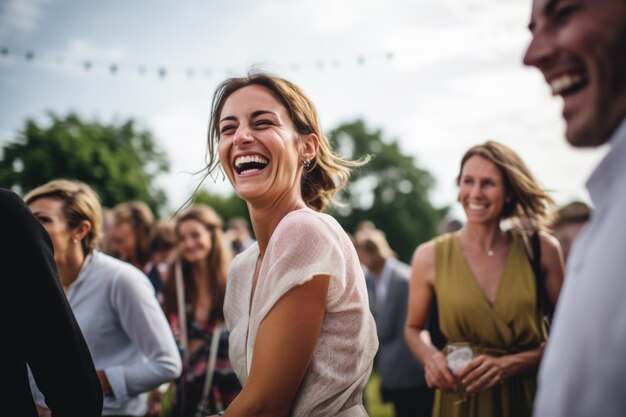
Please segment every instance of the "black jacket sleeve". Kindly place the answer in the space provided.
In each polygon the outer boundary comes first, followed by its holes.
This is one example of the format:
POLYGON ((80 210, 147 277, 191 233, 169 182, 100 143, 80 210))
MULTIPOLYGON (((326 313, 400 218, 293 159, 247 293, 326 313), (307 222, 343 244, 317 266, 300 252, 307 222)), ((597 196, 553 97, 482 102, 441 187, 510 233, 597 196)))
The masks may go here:
POLYGON ((29 385, 26 364, 30 367, 38 386, 44 395, 54 417, 82 417, 101 416, 103 401, 102 392, 90 353, 60 284, 51 242, 47 233, 18 195, 8 190, 0 189, 0 276, 7 291, 3 296, 4 300, 0 303, 3 321, 7 326, 9 338, 2 342, 2 359, 6 365, 7 374, 2 373, 9 390, 3 390, 2 396, 6 396, 3 406, 17 407, 11 415, 29 416, 37 415, 29 385))

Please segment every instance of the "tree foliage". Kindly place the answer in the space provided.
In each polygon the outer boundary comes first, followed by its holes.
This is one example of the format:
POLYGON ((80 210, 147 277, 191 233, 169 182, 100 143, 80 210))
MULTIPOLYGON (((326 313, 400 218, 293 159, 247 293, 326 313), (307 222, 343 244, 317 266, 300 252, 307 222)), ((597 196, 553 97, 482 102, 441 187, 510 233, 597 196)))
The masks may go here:
POLYGON ((228 196, 223 196, 216 194, 211 194, 205 191, 201 191, 194 197, 193 202, 195 203, 208 205, 219 214, 225 225, 232 217, 241 217, 249 221, 249 214, 247 205, 245 201, 235 194, 228 196))
POLYGON ((428 172, 418 167, 411 156, 404 155, 396 141, 386 141, 382 136, 382 132, 368 129, 362 120, 357 121, 339 126, 328 134, 338 153, 350 159, 357 159, 368 154, 372 156, 371 162, 357 169, 353 170, 349 185, 339 193, 338 200, 345 205, 333 206, 331 213, 347 231, 353 232, 362 221, 372 221, 376 227, 385 232, 390 245, 402 261, 409 262, 417 245, 432 238, 437 232, 439 224, 447 209, 436 209, 430 203, 428 198, 429 190, 434 186, 434 180, 428 172))
POLYGON ((43 127, 32 119, 26 120, 24 129, 17 135, 16 139, 3 147, 0 163, 0 185, 7 188, 17 188, 24 193, 51 180, 62 178, 79 180, 88 184, 99 194, 103 206, 111 207, 120 202, 131 200, 145 201, 157 214, 166 202, 165 192, 155 186, 154 180, 156 176, 169 170, 169 163, 166 154, 158 148, 150 131, 139 129, 131 118, 119 124, 104 124, 94 121, 85 121, 72 112, 63 118, 51 112, 49 116, 51 121, 50 127, 43 127))

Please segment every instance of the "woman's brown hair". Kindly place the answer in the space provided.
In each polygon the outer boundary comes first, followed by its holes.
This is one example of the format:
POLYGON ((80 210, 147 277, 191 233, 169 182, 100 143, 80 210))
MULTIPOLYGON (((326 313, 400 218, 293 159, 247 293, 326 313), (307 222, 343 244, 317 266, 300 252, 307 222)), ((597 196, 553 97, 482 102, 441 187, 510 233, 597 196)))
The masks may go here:
POLYGON ((219 159, 217 153, 217 144, 219 140, 219 122, 221 113, 226 100, 236 91, 246 86, 255 85, 267 88, 284 106, 287 110, 298 134, 302 136, 315 133, 319 141, 319 148, 317 153, 303 172, 301 190, 304 201, 311 208, 320 212, 327 208, 334 194, 346 184, 349 177, 350 169, 365 164, 369 158, 367 157, 357 161, 351 161, 343 158, 333 152, 328 138, 324 135, 315 106, 303 91, 296 85, 284 79, 271 74, 260 72, 251 72, 245 77, 236 77, 225 80, 217 88, 213 97, 208 139, 208 153, 207 170, 209 174, 213 173, 219 164, 219 159))
POLYGON ((134 258, 131 260, 138 265, 144 266, 150 260, 150 241, 152 229, 155 220, 151 209, 146 203, 139 201, 129 201, 120 203, 113 208, 113 223, 124 222, 129 223, 136 238, 136 244, 134 258))
MULTIPOLYGON (((231 258, 231 254, 225 243, 222 228, 222 220, 214 210, 207 206, 199 204, 193 204, 177 217, 175 229, 178 236, 180 224, 191 219, 201 224, 209 231, 211 238, 211 249, 206 259, 209 276, 209 289, 211 297, 211 309, 209 321, 223 320, 223 306, 228 270, 231 258)), ((168 276, 165 287, 164 308, 168 317, 172 314, 178 314, 175 276, 176 264, 180 261, 182 268, 183 280, 185 292, 188 296, 192 306, 196 305, 197 297, 197 290, 195 282, 192 276, 191 265, 178 252, 168 270, 168 276)))
POLYGON ((456 181, 459 186, 464 165, 472 157, 477 155, 495 164, 503 176, 507 198, 501 213, 501 220, 511 219, 519 223, 526 219, 530 221, 535 228, 542 230, 548 229, 548 225, 555 203, 548 194, 546 190, 542 189, 528 168, 522 160, 513 150, 502 144, 494 141, 488 141, 483 144, 474 146, 467 151, 461 161, 459 173, 456 181))

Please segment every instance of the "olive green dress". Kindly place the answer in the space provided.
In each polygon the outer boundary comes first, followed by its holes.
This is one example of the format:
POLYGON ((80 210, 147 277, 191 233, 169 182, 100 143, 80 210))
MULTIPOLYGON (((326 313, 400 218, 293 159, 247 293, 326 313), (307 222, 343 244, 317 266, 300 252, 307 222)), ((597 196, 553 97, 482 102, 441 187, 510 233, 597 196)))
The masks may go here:
MULTIPOLYGON (((450 342, 470 342, 476 353, 494 356, 501 356, 536 348, 542 341, 539 318, 536 307, 536 288, 534 274, 526 255, 521 234, 516 231, 510 231, 511 243, 502 276, 493 306, 487 299, 472 274, 463 256, 457 236, 453 233, 444 235, 435 239, 436 257, 436 271, 435 286, 441 331, 450 342)), ((458 393, 451 393, 437 390, 434 403, 433 416, 459 417, 463 416, 480 417, 504 417, 531 416, 536 386, 536 371, 527 374, 509 377, 487 392, 469 394, 466 402, 457 403, 460 397, 458 393)))

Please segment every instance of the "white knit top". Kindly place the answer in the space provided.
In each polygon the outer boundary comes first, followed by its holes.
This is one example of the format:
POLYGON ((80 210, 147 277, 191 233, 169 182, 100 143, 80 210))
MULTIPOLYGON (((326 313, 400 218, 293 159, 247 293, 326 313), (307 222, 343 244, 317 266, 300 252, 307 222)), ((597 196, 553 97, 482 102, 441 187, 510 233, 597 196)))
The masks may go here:
POLYGON ((251 307, 250 302, 252 284, 259 248, 257 242, 235 258, 230 268, 224 306, 226 325, 230 332, 230 361, 243 386, 246 382, 252 359, 259 324, 277 301, 291 289, 308 281, 318 275, 330 275, 330 280, 322 329, 309 367, 297 394, 290 415, 307 417, 322 416, 368 416, 362 405, 362 394, 370 376, 373 362, 378 346, 375 322, 370 312, 364 275, 352 242, 334 218, 307 208, 290 212, 281 220, 271 237, 261 266, 251 307))

